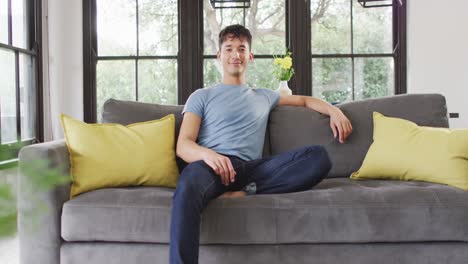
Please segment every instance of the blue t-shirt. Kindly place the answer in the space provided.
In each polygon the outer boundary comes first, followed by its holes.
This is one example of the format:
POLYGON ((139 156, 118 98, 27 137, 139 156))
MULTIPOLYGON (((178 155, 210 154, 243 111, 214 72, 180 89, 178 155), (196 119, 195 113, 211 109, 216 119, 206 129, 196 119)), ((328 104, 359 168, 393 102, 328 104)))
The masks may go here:
POLYGON ((233 85, 219 84, 212 87, 199 89, 192 93, 185 105, 182 113, 191 112, 201 117, 201 124, 197 141, 199 145, 213 150, 219 153, 229 155, 233 155, 245 160, 252 160, 261 158, 264 140, 265 132, 270 111, 278 104, 279 98, 279 94, 269 89, 252 89, 242 85, 233 85))

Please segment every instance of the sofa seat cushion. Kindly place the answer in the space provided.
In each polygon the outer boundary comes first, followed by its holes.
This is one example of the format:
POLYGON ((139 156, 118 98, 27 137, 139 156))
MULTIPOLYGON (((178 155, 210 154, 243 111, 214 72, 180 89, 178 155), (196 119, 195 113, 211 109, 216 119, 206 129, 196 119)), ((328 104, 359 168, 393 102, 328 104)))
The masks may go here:
MULTIPOLYGON (((242 198, 219 198, 209 203, 202 216, 201 236, 200 240, 201 244, 256 244, 386 242, 443 241, 468 241, 468 192, 456 188, 432 183, 370 180, 356 181, 345 178, 325 179, 312 190, 297 193, 249 196, 242 198)), ((159 187, 134 187, 102 189, 83 194, 65 203, 62 214, 62 237, 67 241, 107 241, 169 243, 170 213, 174 189, 159 187)))

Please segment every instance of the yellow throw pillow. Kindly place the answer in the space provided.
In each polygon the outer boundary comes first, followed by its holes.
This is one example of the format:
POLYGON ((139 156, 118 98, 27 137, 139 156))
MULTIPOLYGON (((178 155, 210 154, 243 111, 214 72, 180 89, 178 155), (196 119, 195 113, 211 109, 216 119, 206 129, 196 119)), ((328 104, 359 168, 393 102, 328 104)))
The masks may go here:
POLYGON ((358 171, 351 174, 351 179, 379 179, 424 181, 445 184, 468 190, 468 129, 455 129, 427 127, 420 126, 410 121, 398 118, 388 117, 374 111, 374 141, 370 147, 361 167, 358 171))
POLYGON ((175 158, 175 118, 172 114, 157 120, 132 124, 125 126, 117 124, 87 124, 62 114, 61 119, 70 156, 72 183, 70 198, 85 192, 101 188, 131 186, 156 186, 175 187, 179 173, 175 158))

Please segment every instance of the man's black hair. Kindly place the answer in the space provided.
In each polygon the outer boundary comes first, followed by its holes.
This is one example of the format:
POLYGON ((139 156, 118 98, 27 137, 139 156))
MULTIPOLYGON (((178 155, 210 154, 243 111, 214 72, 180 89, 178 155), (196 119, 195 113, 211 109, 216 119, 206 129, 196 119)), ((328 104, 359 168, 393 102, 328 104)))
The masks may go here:
POLYGON ((220 31, 219 36, 219 50, 221 50, 222 43, 228 38, 234 37, 232 38, 246 39, 249 45, 249 49, 251 50, 252 38, 251 34, 249 30, 243 26, 239 24, 234 24, 236 25, 231 25, 226 27, 222 30, 220 31))

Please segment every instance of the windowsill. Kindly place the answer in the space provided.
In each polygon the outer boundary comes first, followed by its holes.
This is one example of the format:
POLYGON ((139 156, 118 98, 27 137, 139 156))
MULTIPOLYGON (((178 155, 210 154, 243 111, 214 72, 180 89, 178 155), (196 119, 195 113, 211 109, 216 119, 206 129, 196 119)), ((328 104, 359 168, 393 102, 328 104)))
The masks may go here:
POLYGON ((2 170, 14 167, 18 164, 18 158, 14 158, 16 159, 12 159, 1 161, 0 162, 0 170, 2 170))

